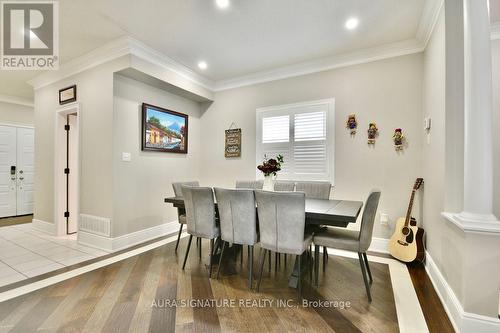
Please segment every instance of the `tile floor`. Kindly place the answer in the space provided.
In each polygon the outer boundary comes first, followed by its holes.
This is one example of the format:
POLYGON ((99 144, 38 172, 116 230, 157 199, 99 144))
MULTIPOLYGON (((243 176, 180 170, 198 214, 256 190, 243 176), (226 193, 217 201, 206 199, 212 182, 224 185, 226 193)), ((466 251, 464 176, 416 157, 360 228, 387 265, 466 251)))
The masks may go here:
POLYGON ((52 236, 32 229, 31 223, 15 225, 0 228, 0 287, 6 285, 49 272, 55 270, 91 259, 108 254, 107 252, 78 244, 75 235, 59 237, 52 236))

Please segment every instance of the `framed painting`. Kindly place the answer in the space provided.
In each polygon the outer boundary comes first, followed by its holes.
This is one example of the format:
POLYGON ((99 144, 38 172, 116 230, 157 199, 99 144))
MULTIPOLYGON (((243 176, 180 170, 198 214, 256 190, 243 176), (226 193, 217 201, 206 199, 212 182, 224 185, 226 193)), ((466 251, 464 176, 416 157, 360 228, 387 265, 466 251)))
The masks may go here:
POLYGON ((59 90, 59 104, 62 105, 69 103, 74 102, 77 100, 77 89, 76 85, 72 85, 72 86, 62 89, 59 90))
POLYGON ((148 104, 144 103, 142 105, 142 150, 146 150, 186 154, 188 149, 188 115, 148 104))

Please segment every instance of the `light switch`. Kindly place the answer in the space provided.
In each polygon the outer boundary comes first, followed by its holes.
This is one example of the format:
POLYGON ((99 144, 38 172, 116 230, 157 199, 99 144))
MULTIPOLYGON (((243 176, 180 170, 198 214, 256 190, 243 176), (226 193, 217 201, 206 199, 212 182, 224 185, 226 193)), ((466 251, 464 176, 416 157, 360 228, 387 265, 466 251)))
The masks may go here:
POLYGON ((430 131, 431 127, 431 122, 432 122, 430 117, 425 117, 424 120, 424 130, 430 131))
POLYGON ((388 214, 384 213, 380 213, 380 224, 383 225, 387 225, 389 220, 388 214))
POLYGON ((129 162, 131 161, 131 153, 126 152, 122 152, 122 161, 129 162))

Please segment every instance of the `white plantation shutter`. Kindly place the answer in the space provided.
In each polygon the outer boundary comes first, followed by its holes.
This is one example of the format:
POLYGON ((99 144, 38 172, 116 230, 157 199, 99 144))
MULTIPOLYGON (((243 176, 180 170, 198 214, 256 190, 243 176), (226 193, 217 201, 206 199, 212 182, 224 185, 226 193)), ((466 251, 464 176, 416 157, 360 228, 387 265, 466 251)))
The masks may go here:
POLYGON ((326 140, 326 111, 318 111, 320 112, 298 113, 294 114, 294 128, 295 134, 294 138, 297 143, 297 141, 320 140, 326 140))
MULTIPOLYGON (((334 103, 332 99, 317 101, 257 109, 257 118, 256 159, 257 165, 262 163, 265 154, 269 158, 274 158, 279 154, 283 155, 285 162, 278 176, 279 179, 300 180, 327 180, 333 182, 333 124, 329 124, 329 119, 333 119, 333 111, 334 103)), ((262 179, 262 174, 257 170, 257 177, 262 179)))
POLYGON ((268 143, 289 142, 289 123, 290 119, 289 115, 283 115, 285 116, 266 117, 262 119, 262 143, 268 143))
POLYGON ((296 174, 309 175, 314 179, 314 175, 323 175, 328 173, 326 126, 326 110, 317 112, 295 113, 294 118, 294 134, 293 155, 296 174))

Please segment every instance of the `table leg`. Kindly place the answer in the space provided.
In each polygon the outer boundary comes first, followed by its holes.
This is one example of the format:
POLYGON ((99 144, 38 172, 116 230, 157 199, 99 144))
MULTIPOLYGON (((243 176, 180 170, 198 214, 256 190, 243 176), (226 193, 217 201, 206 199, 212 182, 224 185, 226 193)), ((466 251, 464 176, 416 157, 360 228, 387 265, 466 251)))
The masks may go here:
POLYGON ((242 252, 243 247, 239 245, 233 244, 230 248, 228 243, 223 241, 218 237, 217 242, 216 249, 213 256, 212 263, 220 262, 222 266, 218 268, 224 276, 234 275, 237 274, 236 266, 237 264, 237 257, 240 251, 242 252), (223 262, 221 262, 222 251, 222 247, 224 247, 224 255, 223 262))
POLYGON ((292 288, 296 288, 298 287, 299 273, 299 266, 301 270, 302 271, 308 267, 307 262, 303 262, 307 259, 303 254, 299 256, 296 256, 294 265, 292 273, 288 281, 289 281, 288 286, 292 288), (303 264, 299 265, 299 257, 303 264))

